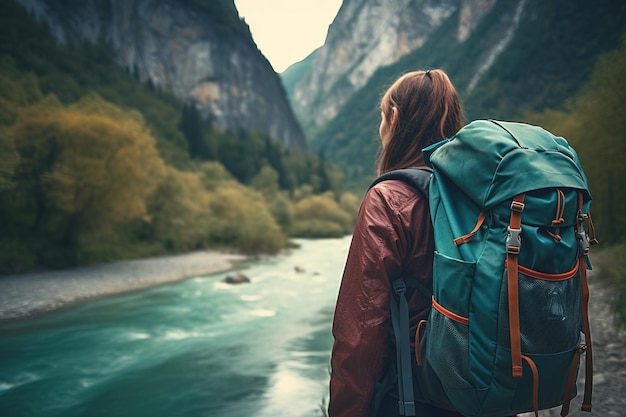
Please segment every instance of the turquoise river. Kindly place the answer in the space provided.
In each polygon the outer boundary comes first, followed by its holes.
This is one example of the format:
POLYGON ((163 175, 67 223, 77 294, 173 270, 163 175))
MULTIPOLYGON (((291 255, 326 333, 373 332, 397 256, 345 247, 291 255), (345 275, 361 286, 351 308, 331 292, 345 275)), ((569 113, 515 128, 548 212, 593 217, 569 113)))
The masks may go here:
POLYGON ((288 254, 243 264, 233 271, 190 279, 141 291, 91 301, 31 319, 0 324, 0 415, 4 417, 148 417, 320 417, 327 400, 332 314, 350 237, 340 239, 298 240, 302 247, 288 254), (221 280, 235 271, 250 276, 251 284, 226 285, 221 280), (305 270, 297 273, 296 266, 305 270))

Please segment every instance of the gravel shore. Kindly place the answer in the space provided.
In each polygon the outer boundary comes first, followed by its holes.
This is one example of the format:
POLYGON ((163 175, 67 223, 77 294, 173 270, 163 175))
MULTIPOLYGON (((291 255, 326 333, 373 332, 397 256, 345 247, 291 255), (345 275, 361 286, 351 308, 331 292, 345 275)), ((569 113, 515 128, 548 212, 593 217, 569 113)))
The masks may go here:
POLYGON ((29 317, 90 299, 127 292, 197 276, 207 275, 232 269, 236 263, 247 259, 242 255, 210 251, 199 251, 180 255, 117 262, 71 269, 14 275, 0 276, 0 321, 12 320, 29 317))

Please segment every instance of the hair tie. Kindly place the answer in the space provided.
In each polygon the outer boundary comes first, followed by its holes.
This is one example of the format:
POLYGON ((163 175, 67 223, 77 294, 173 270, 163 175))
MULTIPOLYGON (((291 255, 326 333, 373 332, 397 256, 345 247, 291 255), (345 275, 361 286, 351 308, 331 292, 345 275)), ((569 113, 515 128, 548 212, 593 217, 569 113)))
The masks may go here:
POLYGON ((432 80, 432 78, 431 73, 430 75, 431 70, 427 70, 425 73, 425 74, 428 78, 432 80))

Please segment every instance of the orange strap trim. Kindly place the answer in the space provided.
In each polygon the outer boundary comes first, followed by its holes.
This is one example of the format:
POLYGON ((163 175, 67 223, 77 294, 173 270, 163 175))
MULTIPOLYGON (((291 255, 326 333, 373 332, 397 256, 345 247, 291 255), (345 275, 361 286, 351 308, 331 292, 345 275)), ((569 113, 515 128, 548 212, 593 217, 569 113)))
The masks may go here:
POLYGON ((418 325, 416 330, 415 339, 415 353, 417 364, 418 366, 422 366, 423 362, 422 361, 420 346, 420 330, 423 324, 427 323, 427 321, 425 320, 421 320, 418 325))
POLYGON ((562 239, 560 235, 553 233, 550 230, 546 229, 547 234, 551 236, 555 241, 560 242, 562 239))
POLYGON ((445 308, 435 301, 434 296, 432 298, 432 306, 439 312, 450 319, 457 322, 465 325, 469 325, 469 319, 465 317, 459 315, 445 308))
POLYGON ((533 405, 535 417, 538 417, 539 405, 539 376, 538 369, 536 365, 532 359, 526 356, 522 355, 522 357, 528 364, 530 366, 533 377, 533 405))
MULTIPOLYGON (((549 281, 564 281, 573 278, 577 273, 580 266, 580 259, 577 259, 574 267, 569 271, 563 273, 557 274, 553 274, 540 272, 520 265, 518 267, 519 272, 529 277, 549 281)), ((508 267, 508 262, 505 260, 505 267, 508 267)))
POLYGON ((463 236, 454 239, 453 243, 457 246, 468 242, 471 241, 483 224, 485 220, 485 215, 481 212, 479 215, 477 222, 473 230, 469 233, 463 236))
POLYGON ((564 222, 563 216, 565 209, 565 195, 563 191, 557 188, 557 207, 555 217, 551 224, 552 228, 558 226, 564 222))
MULTIPOLYGON (((518 262, 519 246, 520 242, 514 242, 518 246, 507 244, 507 271, 509 323, 512 365, 512 373, 513 377, 522 377, 522 365, 521 342, 520 328, 519 305, 518 280, 518 262)), ((523 202, 525 195, 521 194, 513 198, 509 229, 509 236, 508 240, 512 238, 511 232, 519 233, 521 229, 521 217, 524 206, 523 202)))
POLYGON ((574 354, 570 367, 569 375, 568 380, 564 394, 564 396, 561 411, 560 413, 561 417, 566 417, 569 413, 570 405, 576 380, 577 372, 580 356, 580 351, 587 348, 583 345, 579 345, 574 354))

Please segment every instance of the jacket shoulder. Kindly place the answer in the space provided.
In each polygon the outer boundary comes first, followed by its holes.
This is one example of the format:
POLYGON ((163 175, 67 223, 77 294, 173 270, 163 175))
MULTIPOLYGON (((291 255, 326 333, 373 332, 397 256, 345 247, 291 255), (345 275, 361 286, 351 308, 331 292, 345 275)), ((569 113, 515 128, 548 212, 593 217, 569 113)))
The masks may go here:
POLYGON ((403 180, 397 179, 389 179, 378 183, 371 187, 367 193, 366 200, 379 200, 379 202, 386 205, 395 210, 402 210, 409 205, 415 205, 419 201, 428 201, 427 196, 413 185, 403 180))
POLYGON ((391 180, 397 180, 408 184, 422 193, 427 197, 429 196, 429 188, 432 175, 432 171, 430 168, 422 167, 414 167, 410 168, 400 169, 387 172, 381 175, 371 183, 370 188, 374 187, 380 183, 391 180))

